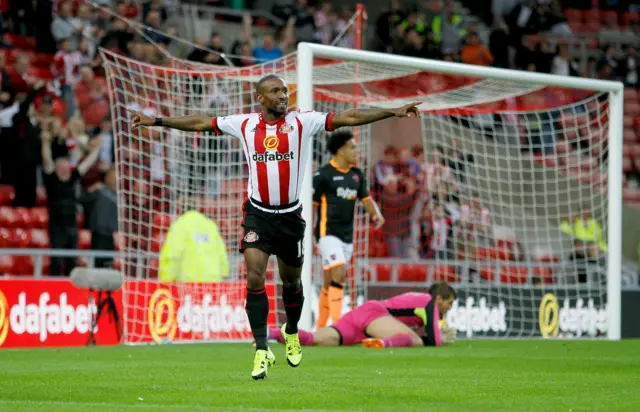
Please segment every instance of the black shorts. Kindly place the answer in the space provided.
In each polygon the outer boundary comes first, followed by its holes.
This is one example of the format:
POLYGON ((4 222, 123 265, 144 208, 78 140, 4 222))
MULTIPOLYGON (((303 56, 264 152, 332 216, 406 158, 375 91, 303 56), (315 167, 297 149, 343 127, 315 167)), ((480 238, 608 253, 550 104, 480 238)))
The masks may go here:
POLYGON ((302 217, 302 206, 293 211, 285 213, 270 213, 257 208, 248 200, 243 204, 244 220, 242 225, 244 230, 239 249, 241 253, 247 248, 257 248, 271 255, 276 255, 289 266, 298 267, 302 266, 304 254, 304 238, 306 223, 302 217))

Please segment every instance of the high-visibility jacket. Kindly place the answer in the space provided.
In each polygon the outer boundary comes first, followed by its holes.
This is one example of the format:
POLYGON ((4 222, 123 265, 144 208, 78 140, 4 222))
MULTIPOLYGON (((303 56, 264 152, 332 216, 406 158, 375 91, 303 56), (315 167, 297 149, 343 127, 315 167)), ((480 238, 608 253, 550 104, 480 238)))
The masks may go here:
MULTIPOLYGON (((433 38, 435 43, 440 43, 441 39, 442 31, 442 15, 438 15, 433 18, 432 24, 433 38)), ((460 37, 465 37, 466 31, 462 26, 462 17, 458 14, 453 14, 450 24, 459 28, 460 37)))
POLYGON ((172 223, 165 242, 161 249, 159 266, 159 280, 169 282, 219 282, 229 276, 229 263, 225 244, 222 238, 217 224, 199 212, 189 210, 172 223))
POLYGON ((560 226, 560 231, 572 237, 585 243, 597 243, 602 251, 607 251, 607 245, 600 225, 594 218, 584 219, 580 217, 575 219, 572 223, 567 220, 563 221, 560 226))

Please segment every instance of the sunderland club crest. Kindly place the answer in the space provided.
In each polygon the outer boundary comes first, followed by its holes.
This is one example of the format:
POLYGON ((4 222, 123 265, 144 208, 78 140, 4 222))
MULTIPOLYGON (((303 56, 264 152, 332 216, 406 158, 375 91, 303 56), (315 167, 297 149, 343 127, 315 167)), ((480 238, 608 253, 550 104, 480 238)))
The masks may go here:
POLYGON ((291 125, 284 123, 286 124, 281 125, 278 133, 287 134, 293 131, 293 127, 291 125))
POLYGON ((259 238, 259 236, 253 231, 249 231, 249 232, 245 234, 244 239, 245 242, 250 243, 256 242, 259 238))
POLYGON ((357 183, 359 183, 359 176, 357 174, 353 174, 352 176, 353 180, 357 183))

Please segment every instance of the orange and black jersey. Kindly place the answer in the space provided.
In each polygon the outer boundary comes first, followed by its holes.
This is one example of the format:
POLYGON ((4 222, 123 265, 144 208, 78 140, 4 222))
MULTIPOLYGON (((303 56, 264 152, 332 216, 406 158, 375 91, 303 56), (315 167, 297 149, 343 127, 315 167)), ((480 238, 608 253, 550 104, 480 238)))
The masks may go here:
POLYGON ((362 171, 358 168, 340 169, 332 159, 328 164, 321 167, 313 176, 313 202, 319 209, 317 224, 315 228, 315 235, 317 239, 330 235, 338 238, 347 243, 353 243, 353 232, 355 204, 358 199, 364 201, 370 197, 366 179, 362 171))

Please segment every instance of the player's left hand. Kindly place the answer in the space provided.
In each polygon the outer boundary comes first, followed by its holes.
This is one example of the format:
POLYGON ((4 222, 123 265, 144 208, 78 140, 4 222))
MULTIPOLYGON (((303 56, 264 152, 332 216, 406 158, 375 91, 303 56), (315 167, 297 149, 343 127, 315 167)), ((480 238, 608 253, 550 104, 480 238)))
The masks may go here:
POLYGON ((384 225, 385 221, 384 217, 381 215, 376 215, 372 217, 372 219, 375 225, 376 229, 379 229, 384 225))
POLYGON ((394 116, 399 117, 410 117, 414 116, 419 118, 422 117, 422 113, 417 107, 424 102, 414 102, 393 110, 394 116))
POLYGON ((450 328, 446 327, 442 329, 441 328, 442 343, 445 344, 451 344, 455 342, 457 331, 455 328, 450 328))

